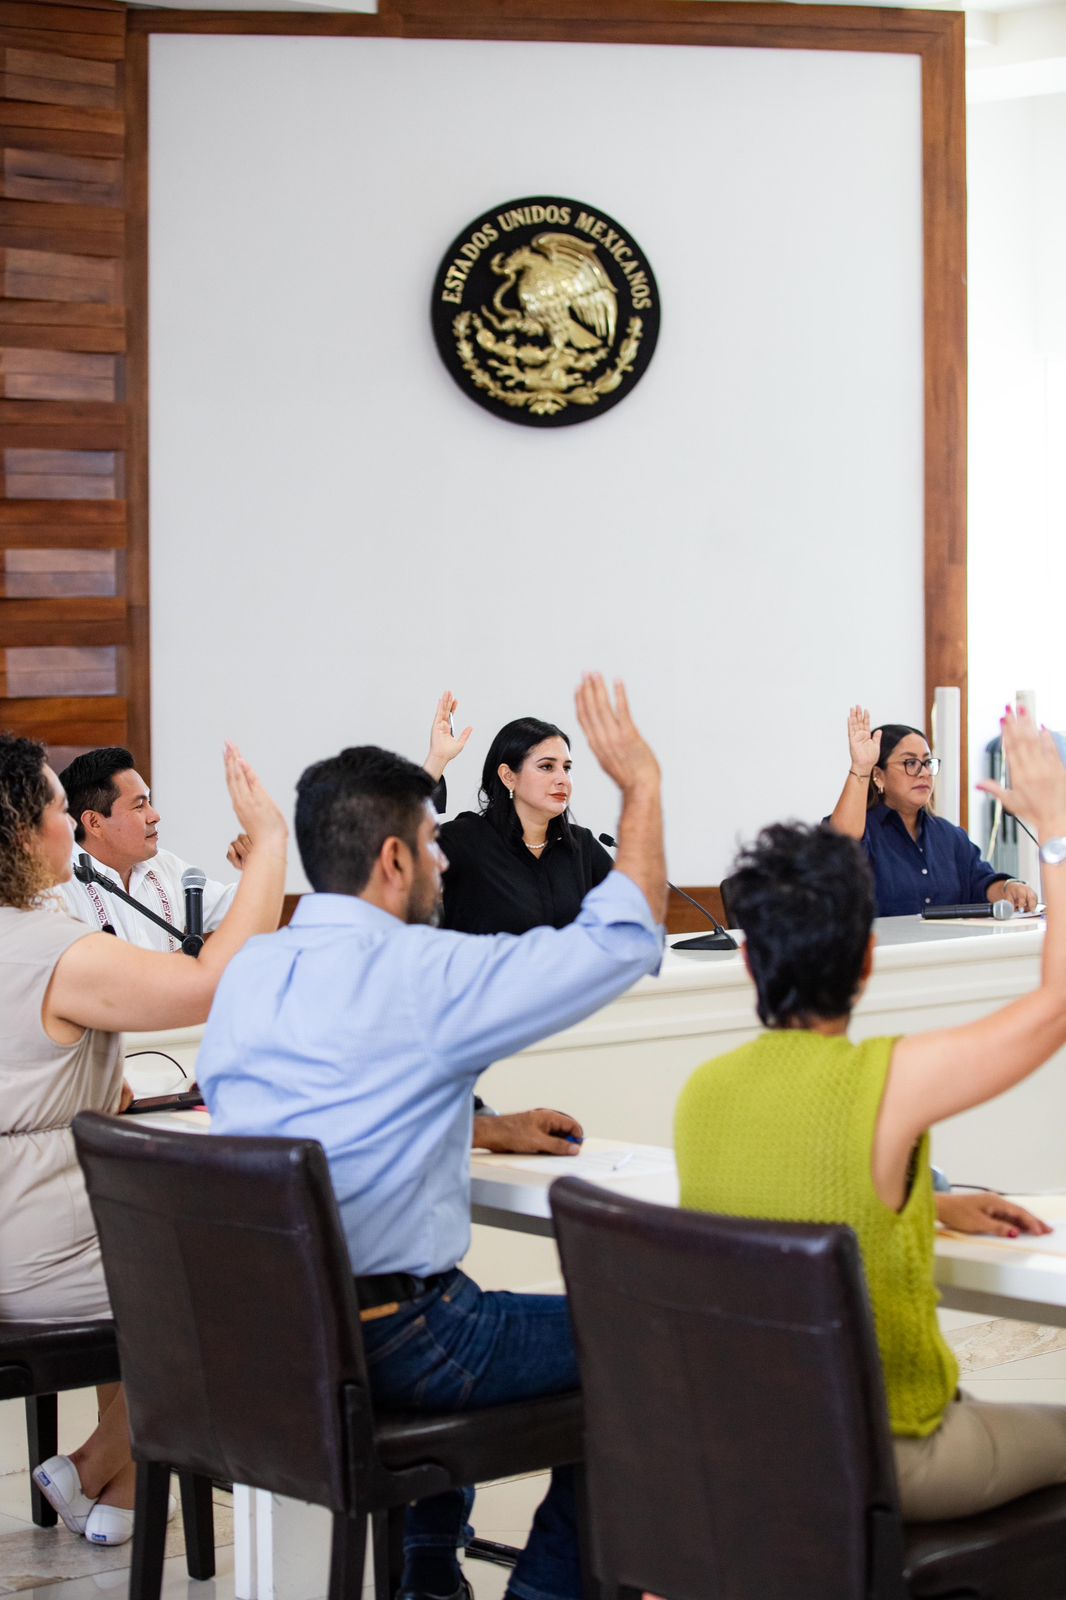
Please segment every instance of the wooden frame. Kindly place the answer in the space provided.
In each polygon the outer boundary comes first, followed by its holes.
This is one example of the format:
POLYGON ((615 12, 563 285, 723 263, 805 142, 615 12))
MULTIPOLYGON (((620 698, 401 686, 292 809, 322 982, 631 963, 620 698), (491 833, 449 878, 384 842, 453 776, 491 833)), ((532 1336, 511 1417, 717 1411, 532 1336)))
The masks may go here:
MULTIPOLYGON (((962 13, 679 0, 384 0, 377 15, 309 15, 131 10, 128 22, 127 89, 128 167, 131 176, 127 291, 130 309, 129 395, 134 422, 129 482, 131 567, 147 580, 147 350, 143 323, 147 297, 147 192, 141 177, 146 170, 147 34, 185 33, 542 41, 871 51, 913 54, 921 59, 924 283, 925 527, 925 685, 927 710, 937 685, 960 685, 963 729, 967 726, 966 465, 966 231, 964 22, 962 13)), ((148 748, 149 694, 147 660, 130 687, 131 725, 138 729, 138 748, 148 748)), ((967 751, 962 748, 962 822, 966 824, 967 751)), ((146 617, 140 637, 147 649, 146 617)))

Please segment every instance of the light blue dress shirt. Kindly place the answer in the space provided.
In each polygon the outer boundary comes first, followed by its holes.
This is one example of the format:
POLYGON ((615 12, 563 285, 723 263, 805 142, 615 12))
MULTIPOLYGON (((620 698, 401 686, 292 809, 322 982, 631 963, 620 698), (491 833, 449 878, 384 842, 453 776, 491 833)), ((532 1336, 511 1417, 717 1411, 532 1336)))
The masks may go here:
POLYGON ((577 920, 563 929, 540 927, 522 935, 479 936, 409 925, 355 896, 305 895, 287 929, 252 939, 225 969, 197 1060, 197 1076, 218 1133, 318 1139, 326 1151, 354 1270, 358 1275, 406 1271, 422 1277, 449 1269, 465 1256, 470 1240, 469 1170, 474 1082, 489 1065, 590 1015, 660 965, 663 935, 636 883, 616 870, 586 896, 577 920))

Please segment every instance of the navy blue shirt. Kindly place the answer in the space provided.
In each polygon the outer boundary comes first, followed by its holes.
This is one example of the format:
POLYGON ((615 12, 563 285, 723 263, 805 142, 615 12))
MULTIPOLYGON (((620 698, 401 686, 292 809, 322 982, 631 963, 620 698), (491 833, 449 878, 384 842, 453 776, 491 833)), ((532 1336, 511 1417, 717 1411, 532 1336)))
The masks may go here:
POLYGON ((989 885, 1009 878, 1009 874, 994 871, 962 828, 923 810, 920 814, 917 841, 913 840, 899 814, 883 802, 869 811, 862 843, 875 874, 877 916, 890 916, 920 913, 927 905, 968 904, 986 901, 989 885))

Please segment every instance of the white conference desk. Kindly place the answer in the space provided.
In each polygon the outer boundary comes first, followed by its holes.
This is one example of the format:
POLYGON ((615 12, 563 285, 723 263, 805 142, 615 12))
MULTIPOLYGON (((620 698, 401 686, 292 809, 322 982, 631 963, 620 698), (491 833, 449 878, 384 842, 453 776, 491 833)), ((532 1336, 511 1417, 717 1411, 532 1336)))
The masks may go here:
MULTIPOLYGON (((487 1069, 478 1090, 499 1111, 546 1104, 567 1110, 580 1120, 589 1135, 661 1145, 671 1144, 674 1107, 684 1082, 697 1064, 754 1038, 759 1030, 751 984, 739 953, 685 953, 667 950, 659 977, 643 979, 617 1000, 583 1022, 487 1069)), ((1033 989, 1038 979, 1043 923, 924 924, 918 916, 880 920, 873 976, 855 1014, 851 1035, 856 1039, 956 1025, 971 1021, 1033 989)), ((1003 1097, 939 1126, 933 1135, 934 1158, 956 1182, 987 1185, 1009 1193, 1066 1190, 1066 1056, 1065 1052, 1003 1097)), ((466 1265, 485 1287, 528 1288, 550 1285, 557 1277, 554 1247, 541 1236, 508 1234, 478 1224, 466 1265)), ((193 1074, 201 1029, 186 1029, 163 1035, 130 1036, 127 1047, 169 1049, 193 1074)), ((138 1092, 149 1093, 175 1086, 176 1070, 161 1061, 141 1057, 130 1064, 138 1092)))
MULTIPOLYGON (((591 1135, 669 1145, 676 1098, 693 1067, 758 1035, 752 987, 739 953, 684 953, 667 949, 659 977, 642 979, 620 998, 575 1027, 551 1036, 485 1071, 478 1090, 498 1110, 550 1104, 572 1111, 591 1135)), ((1036 987, 1043 939, 1043 922, 978 923, 965 926, 923 923, 919 917, 879 919, 873 976, 855 1012, 851 1033, 855 1039, 961 1024, 985 1014, 1036 987)), ((959 1181, 979 1182, 1005 1190, 1066 1188, 1066 1075, 1062 1056, 997 1101, 946 1123, 935 1132, 935 1159, 959 1181)), ((127 1050, 158 1048, 170 1051, 193 1074, 201 1027, 127 1036, 127 1050)), ((140 1093, 176 1085, 178 1073, 164 1062, 141 1058, 130 1065, 140 1093)))
MULTIPOLYGON (((581 1157, 552 1159, 473 1153, 471 1168, 471 1201, 473 1221, 482 1225, 545 1238, 553 1237, 549 1190, 557 1176, 580 1177, 621 1195, 669 1206, 678 1204, 678 1181, 672 1153, 668 1148, 635 1145, 624 1141, 588 1139, 585 1147, 592 1160, 584 1168, 581 1157), (628 1157, 631 1151, 635 1159, 616 1171, 603 1171, 601 1161, 628 1157), (631 1174, 638 1163, 655 1170, 631 1174)), ((1005 1241, 938 1231, 934 1269, 944 1307, 985 1312, 989 1317, 1004 1317, 1066 1327, 1066 1194, 1040 1200, 1027 1194, 1015 1197, 1063 1231, 1059 1254, 1049 1249, 1025 1249, 1025 1240, 1005 1241)))

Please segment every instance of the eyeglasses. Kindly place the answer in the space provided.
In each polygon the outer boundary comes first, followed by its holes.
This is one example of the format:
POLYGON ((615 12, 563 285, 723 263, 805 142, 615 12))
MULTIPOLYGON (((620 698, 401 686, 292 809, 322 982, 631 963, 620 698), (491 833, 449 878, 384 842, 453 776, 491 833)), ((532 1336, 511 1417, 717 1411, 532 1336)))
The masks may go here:
POLYGON ((930 756, 923 759, 912 757, 903 758, 894 764, 900 765, 908 776, 915 777, 924 770, 931 776, 937 776, 942 764, 940 757, 930 756))

